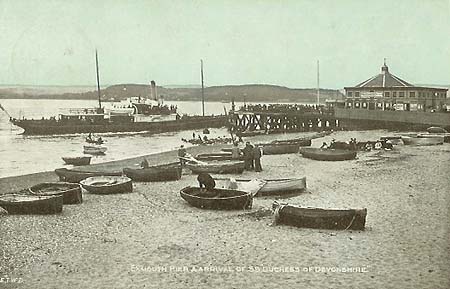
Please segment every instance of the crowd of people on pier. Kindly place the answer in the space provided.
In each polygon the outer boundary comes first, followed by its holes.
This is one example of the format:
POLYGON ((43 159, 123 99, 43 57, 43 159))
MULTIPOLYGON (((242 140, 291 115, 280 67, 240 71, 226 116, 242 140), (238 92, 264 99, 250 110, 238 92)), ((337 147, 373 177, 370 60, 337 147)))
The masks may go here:
POLYGON ((325 106, 319 105, 292 104, 253 104, 249 105, 245 105, 240 108, 241 111, 258 112, 272 112, 276 113, 297 112, 309 112, 324 113, 330 111, 325 106))

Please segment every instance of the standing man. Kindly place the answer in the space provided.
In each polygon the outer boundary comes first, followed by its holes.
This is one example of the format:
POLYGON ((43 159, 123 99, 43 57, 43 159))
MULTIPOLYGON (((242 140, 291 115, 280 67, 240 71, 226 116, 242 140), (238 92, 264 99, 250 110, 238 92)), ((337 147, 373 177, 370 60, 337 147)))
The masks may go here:
POLYGON ((251 142, 246 142, 246 145, 244 149, 243 150, 244 159, 245 165, 245 169, 248 170, 253 170, 254 168, 254 164, 253 151, 254 147, 249 143, 251 142))
POLYGON ((186 155, 186 148, 185 150, 184 145, 181 145, 179 149, 178 150, 178 156, 180 159, 180 163, 182 167, 183 167, 183 166, 185 162, 185 160, 183 159, 186 155))
POLYGON ((262 155, 262 148, 257 146, 255 146, 253 150, 253 154, 254 162, 255 172, 260 172, 262 171, 261 162, 260 160, 262 155))

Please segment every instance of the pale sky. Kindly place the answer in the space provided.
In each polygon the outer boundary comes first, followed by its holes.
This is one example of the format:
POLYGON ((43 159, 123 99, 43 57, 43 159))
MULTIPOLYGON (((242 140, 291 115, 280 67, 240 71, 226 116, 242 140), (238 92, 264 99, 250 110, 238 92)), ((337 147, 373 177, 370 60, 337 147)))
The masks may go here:
POLYGON ((320 61, 320 86, 324 88, 341 88, 354 85, 378 73, 385 57, 391 72, 409 82, 419 84, 450 84, 450 0, 444 0, 309 0, 276 1, 272 0, 210 1, 66 0, 0 0, 0 84, 49 85, 95 85, 95 47, 99 52, 101 84, 146 83, 153 79, 159 84, 200 84, 200 59, 204 60, 206 86, 233 84, 266 83, 298 88, 316 87, 316 61, 320 61))

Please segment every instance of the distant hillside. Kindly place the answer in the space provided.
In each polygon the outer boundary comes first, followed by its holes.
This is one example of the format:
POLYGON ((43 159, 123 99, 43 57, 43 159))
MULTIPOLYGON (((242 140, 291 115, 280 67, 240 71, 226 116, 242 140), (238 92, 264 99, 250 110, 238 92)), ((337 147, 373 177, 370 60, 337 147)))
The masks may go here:
MULTIPOLYGON (((234 98, 236 102, 247 100, 245 101, 266 102, 315 102, 317 95, 317 89, 293 89, 285 87, 273 85, 268 85, 253 84, 249 85, 237 85, 215 86, 205 88, 205 101, 230 101, 234 98)), ((0 98, 36 98, 59 99, 97 99, 97 92, 94 90, 86 92, 54 93, 43 94, 39 93, 27 93, 22 88, 20 92, 10 88, 4 89, 0 88, 0 98)), ((149 85, 139 84, 120 84, 113 85, 101 90, 102 100, 119 100, 134 96, 150 97, 150 89, 149 85)), ((165 100, 188 101, 197 101, 201 100, 201 88, 195 87, 176 87, 170 88, 157 86, 157 91, 158 95, 163 95, 165 100)), ((322 103, 327 99, 332 99, 341 98, 342 94, 338 90, 322 89, 320 91, 322 103)))

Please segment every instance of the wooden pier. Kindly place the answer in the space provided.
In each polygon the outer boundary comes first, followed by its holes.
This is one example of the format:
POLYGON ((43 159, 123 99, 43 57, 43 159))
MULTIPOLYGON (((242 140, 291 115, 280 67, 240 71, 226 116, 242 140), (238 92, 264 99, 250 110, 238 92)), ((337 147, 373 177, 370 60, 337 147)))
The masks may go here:
POLYGON ((290 112, 278 112, 256 111, 231 111, 229 115, 229 122, 232 129, 236 131, 281 131, 285 132, 304 131, 319 131, 333 129, 339 126, 339 121, 334 116, 332 112, 290 112))

